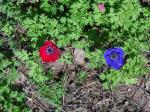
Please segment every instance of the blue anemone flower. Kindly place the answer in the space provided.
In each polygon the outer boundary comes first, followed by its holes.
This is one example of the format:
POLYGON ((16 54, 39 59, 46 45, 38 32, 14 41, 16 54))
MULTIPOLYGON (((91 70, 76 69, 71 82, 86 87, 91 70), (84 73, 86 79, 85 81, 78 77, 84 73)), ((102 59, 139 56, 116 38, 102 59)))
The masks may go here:
POLYGON ((122 48, 116 47, 115 48, 111 48, 105 51, 104 55, 105 61, 106 59, 106 64, 112 68, 117 69, 115 70, 119 70, 124 64, 124 52, 122 48))

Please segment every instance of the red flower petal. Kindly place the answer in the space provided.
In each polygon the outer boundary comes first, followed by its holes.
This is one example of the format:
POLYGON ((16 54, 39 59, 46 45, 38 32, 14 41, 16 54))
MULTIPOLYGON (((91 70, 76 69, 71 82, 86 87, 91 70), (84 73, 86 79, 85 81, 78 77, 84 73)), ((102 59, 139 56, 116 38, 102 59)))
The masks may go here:
POLYGON ((43 46, 40 47, 39 52, 40 58, 41 56, 42 61, 47 62, 55 62, 57 59, 58 61, 58 59, 60 55, 60 51, 58 47, 51 41, 46 41, 43 46), (49 46, 53 48, 51 49, 55 49, 54 50, 52 54, 48 54, 47 51, 47 47, 49 47, 49 46))

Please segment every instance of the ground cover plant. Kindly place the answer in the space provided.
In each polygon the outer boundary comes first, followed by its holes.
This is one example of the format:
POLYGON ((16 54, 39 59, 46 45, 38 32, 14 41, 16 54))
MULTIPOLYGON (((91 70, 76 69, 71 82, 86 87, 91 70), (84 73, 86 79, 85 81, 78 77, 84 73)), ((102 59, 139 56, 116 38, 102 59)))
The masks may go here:
POLYGON ((64 105, 64 99, 67 94, 66 90, 67 78, 76 77, 76 82, 82 85, 88 80, 88 82, 92 73, 97 77, 98 81, 102 83, 103 89, 109 91, 114 90, 121 85, 125 84, 126 85, 135 84, 139 77, 149 74, 150 69, 147 63, 150 61, 143 55, 150 51, 150 10, 149 6, 143 6, 140 1, 136 0, 60 0, 2 0, 0 6, 0 83, 0 110, 4 112, 24 112, 35 111, 29 102, 34 102, 33 99, 37 99, 47 103, 43 103, 44 106, 39 105, 40 109, 46 111, 46 106, 53 105, 48 108, 57 112, 64 111, 61 107, 64 105), (117 61, 112 62, 111 53, 113 53, 117 51, 117 61), (77 55, 74 55, 76 51, 77 55))

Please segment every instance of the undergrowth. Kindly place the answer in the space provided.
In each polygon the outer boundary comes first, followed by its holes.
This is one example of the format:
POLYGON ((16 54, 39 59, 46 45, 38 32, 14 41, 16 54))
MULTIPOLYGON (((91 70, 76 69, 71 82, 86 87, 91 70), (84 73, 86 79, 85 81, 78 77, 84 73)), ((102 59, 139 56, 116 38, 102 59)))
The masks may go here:
MULTIPOLYGON (((99 0, 54 0, 11 0, 13 1, 3 0, 0 9, 0 33, 0 71, 0 106, 3 111, 11 111, 16 112, 25 111, 29 111, 28 108, 24 105, 25 99, 24 93, 14 88, 14 82, 19 76, 17 69, 20 66, 25 66, 28 70, 28 76, 32 83, 36 84, 39 89, 38 91, 40 95, 49 101, 61 106, 61 98, 64 93, 63 86, 63 81, 56 82, 52 85, 47 85, 45 82, 53 79, 51 72, 47 74, 44 71, 38 54, 38 50, 45 40, 54 40, 59 48, 64 48, 70 46, 76 48, 85 49, 86 57, 89 61, 88 66, 93 69, 101 67, 105 62, 103 55, 104 51, 108 48, 115 47, 122 47, 125 52, 125 57, 126 61, 124 67, 117 71, 110 69, 100 75, 100 79, 104 82, 104 89, 116 88, 119 84, 132 84, 136 82, 137 78, 148 73, 149 68, 145 67, 147 61, 143 55, 144 52, 150 50, 149 27, 150 29, 150 9, 146 7, 141 6, 138 0, 99 0), (100 3, 105 3, 106 12, 100 12, 97 6, 100 3), (17 28, 18 24, 21 28, 17 28)), ((72 64, 72 57, 69 52, 60 57, 60 62, 65 62, 68 64, 72 64)), ((79 81, 83 82, 87 76, 83 70, 78 75, 79 81)))

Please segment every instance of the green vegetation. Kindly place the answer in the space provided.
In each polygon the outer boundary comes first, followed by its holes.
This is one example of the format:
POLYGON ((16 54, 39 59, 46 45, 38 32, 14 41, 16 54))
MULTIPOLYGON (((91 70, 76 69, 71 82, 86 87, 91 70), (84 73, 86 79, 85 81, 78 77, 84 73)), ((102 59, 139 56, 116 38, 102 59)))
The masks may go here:
MULTIPOLYGON (((47 85, 45 82, 53 79, 53 75, 50 70, 48 74, 44 72, 38 53, 39 47, 43 44, 45 40, 53 40, 59 48, 64 48, 70 46, 74 48, 79 48, 84 49, 86 56, 89 60, 89 68, 97 68, 102 66, 105 62, 103 55, 104 51, 108 48, 117 46, 123 48, 127 59, 125 65, 118 71, 110 69, 100 75, 100 79, 104 82, 104 87, 107 89, 116 87, 120 84, 132 84, 136 82, 137 78, 148 73, 149 68, 144 67, 147 62, 142 52, 150 50, 150 37, 149 33, 150 25, 150 9, 146 7, 141 6, 138 0, 74 0, 6 0, 2 0, 0 8, 0 57, 0 106, 4 112, 12 111, 13 112, 24 112, 29 111, 25 104, 25 96, 23 92, 14 88, 14 82, 19 76, 17 68, 21 66, 28 68, 28 76, 31 82, 37 85, 39 89, 38 91, 39 95, 52 102, 60 106, 61 104, 61 98, 64 93, 63 86, 63 79, 51 85, 47 85), (105 3, 106 12, 100 12, 97 6, 100 3, 105 3)), ((73 59, 70 52, 65 53, 67 54, 63 54, 59 61, 71 64, 73 59)), ((84 82, 86 76, 85 72, 79 72, 78 77, 79 81, 84 82)))

